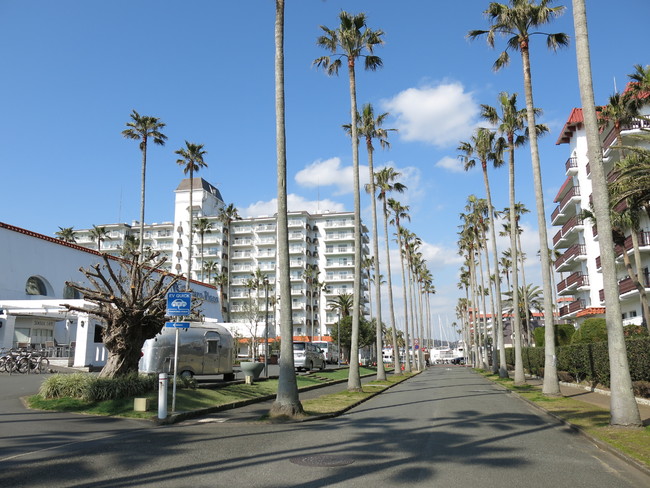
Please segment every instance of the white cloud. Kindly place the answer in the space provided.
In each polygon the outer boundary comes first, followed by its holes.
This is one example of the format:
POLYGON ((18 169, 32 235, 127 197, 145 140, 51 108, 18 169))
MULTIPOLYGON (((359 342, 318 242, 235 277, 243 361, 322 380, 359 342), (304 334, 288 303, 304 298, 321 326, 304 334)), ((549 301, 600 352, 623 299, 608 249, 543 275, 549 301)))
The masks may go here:
POLYGON ((399 93, 391 99, 382 101, 382 107, 396 117, 396 124, 401 138, 407 141, 420 141, 440 147, 447 147, 452 144, 456 144, 472 132, 476 124, 475 120, 479 112, 479 106, 471 92, 465 92, 463 85, 457 81, 419 88, 409 88, 399 93))
MULTIPOLYGON (((353 177, 352 166, 342 166, 341 158, 336 157, 324 160, 317 160, 298 172, 295 177, 295 181, 301 186, 309 188, 332 186, 336 186, 335 195, 340 195, 352 193, 353 189, 353 177)), ((368 167, 361 164, 359 168, 361 189, 363 192, 363 185, 368 182, 368 167)))
MULTIPOLYGON (((318 213, 326 211, 335 212, 342 212, 346 210, 343 204, 327 199, 314 201, 305 199, 306 198, 293 194, 288 194, 287 199, 288 211, 306 211, 310 213, 318 213)), ((240 213, 245 218, 250 217, 271 216, 277 213, 277 199, 273 199, 269 201, 258 201, 241 210, 240 213)))
POLYGON ((445 156, 436 163, 435 164, 436 167, 439 167, 455 173, 460 173, 464 172, 463 164, 459 159, 450 157, 449 156, 445 156))

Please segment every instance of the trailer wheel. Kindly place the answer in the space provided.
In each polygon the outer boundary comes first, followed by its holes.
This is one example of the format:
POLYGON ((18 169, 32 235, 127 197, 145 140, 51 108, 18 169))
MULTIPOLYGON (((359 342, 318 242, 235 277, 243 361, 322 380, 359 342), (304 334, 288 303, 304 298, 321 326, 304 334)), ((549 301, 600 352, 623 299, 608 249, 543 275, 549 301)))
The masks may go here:
POLYGON ((235 379, 235 374, 233 373, 227 373, 223 375, 223 380, 226 381, 234 381, 235 379))
POLYGON ((183 378, 191 379, 193 377, 193 373, 192 372, 188 370, 185 370, 181 372, 179 376, 183 378))

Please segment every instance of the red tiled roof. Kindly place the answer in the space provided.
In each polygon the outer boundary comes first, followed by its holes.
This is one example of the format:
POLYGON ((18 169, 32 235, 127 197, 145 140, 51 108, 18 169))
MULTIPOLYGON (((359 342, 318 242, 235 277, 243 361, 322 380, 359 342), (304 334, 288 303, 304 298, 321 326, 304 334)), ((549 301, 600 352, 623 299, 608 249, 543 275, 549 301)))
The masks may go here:
POLYGON ((573 133, 578 127, 578 126, 584 122, 583 112, 582 108, 573 108, 570 115, 561 132, 556 144, 557 145, 564 143, 568 143, 573 133))
POLYGON ((577 313, 576 317, 580 317, 592 315, 600 315, 605 313, 606 309, 605 307, 589 307, 582 310, 581 310, 577 313))

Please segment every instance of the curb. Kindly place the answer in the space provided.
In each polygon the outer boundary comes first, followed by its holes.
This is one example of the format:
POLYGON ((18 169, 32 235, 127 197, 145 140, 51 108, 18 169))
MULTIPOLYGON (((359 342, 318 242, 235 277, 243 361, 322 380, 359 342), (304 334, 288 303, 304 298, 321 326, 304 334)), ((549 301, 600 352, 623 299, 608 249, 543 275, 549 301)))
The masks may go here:
MULTIPOLYGON (((533 407, 537 410, 551 417, 572 430, 589 440, 599 448, 614 455, 645 474, 650 477, 650 467, 643 463, 631 457, 625 453, 605 442, 599 439, 594 437, 582 428, 551 412, 518 394, 518 393, 488 379, 495 386, 513 395, 518 399, 533 407)), ((481 374, 475 373, 484 378, 481 374)))
MULTIPOLYGON (((266 401, 276 398, 276 394, 272 394, 222 405, 184 412, 173 413, 169 415, 164 419, 154 418, 150 420, 157 425, 169 425, 210 414, 242 407, 249 405, 266 401)), ((354 404, 347 407, 343 410, 326 414, 314 416, 310 416, 306 418, 297 420, 288 420, 285 422, 302 422, 335 417, 340 415, 360 404, 388 389, 403 382, 399 382, 388 386, 383 390, 373 394, 354 404)), ((308 391, 347 382, 349 380, 345 379, 335 380, 325 383, 307 386, 299 389, 299 391, 308 391)), ((375 372, 370 374, 362 375, 361 378, 366 378, 371 376, 375 376, 375 372)))

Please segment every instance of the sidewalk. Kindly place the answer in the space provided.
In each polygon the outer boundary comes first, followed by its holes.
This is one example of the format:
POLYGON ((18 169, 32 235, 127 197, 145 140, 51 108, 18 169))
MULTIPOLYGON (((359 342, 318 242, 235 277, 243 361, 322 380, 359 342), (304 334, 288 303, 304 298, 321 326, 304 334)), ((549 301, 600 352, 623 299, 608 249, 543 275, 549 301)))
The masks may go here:
MULTIPOLYGON (((592 391, 586 387, 560 382, 560 390, 563 396, 594 405, 604 409, 610 410, 610 395, 606 392, 592 391)), ((650 401, 643 399, 637 399, 637 403, 641 419, 644 425, 650 425, 650 401)), ((526 378, 529 385, 541 387, 543 382, 542 378, 526 378)))

